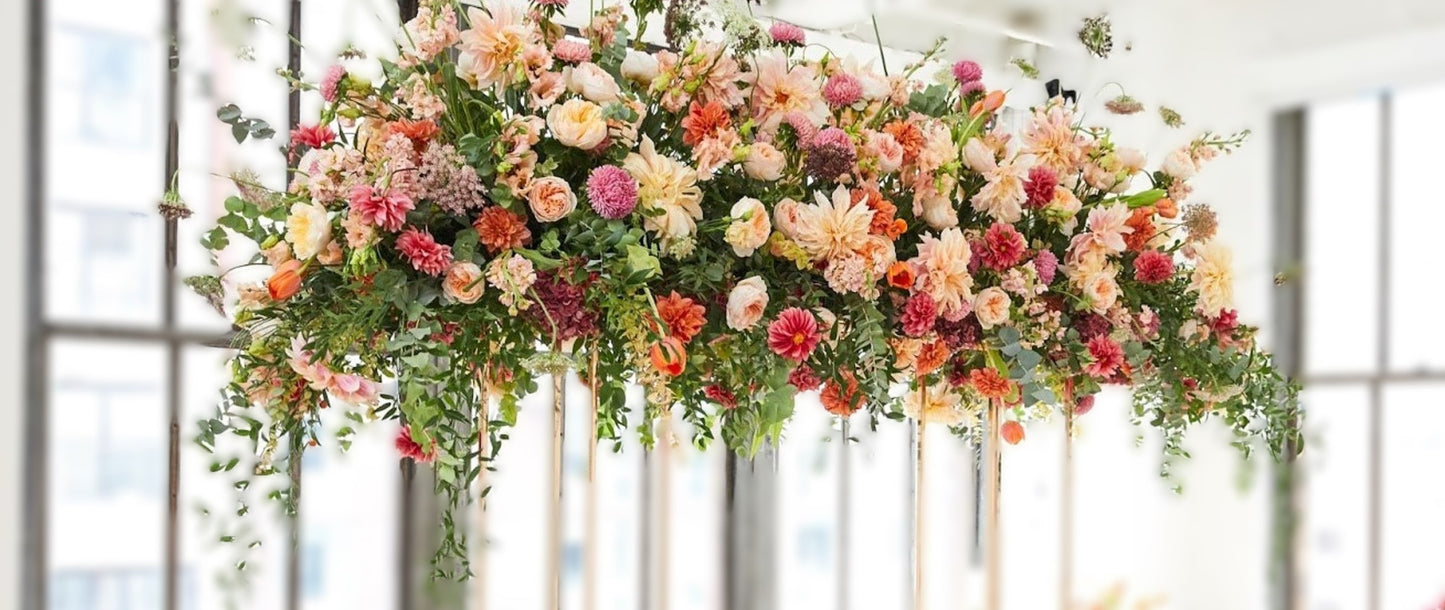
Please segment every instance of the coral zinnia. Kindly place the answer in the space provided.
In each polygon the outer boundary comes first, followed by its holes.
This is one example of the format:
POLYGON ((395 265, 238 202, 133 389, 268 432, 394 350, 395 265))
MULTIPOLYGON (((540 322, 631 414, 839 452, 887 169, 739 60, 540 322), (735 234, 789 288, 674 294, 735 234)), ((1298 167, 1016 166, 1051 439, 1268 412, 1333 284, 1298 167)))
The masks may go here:
POLYGON ((440 276, 445 272, 452 262, 453 258, 450 246, 439 244, 429 232, 408 228, 396 239, 396 248, 413 266, 419 272, 434 276, 440 276))
POLYGON ((491 206, 483 209, 473 225, 478 234, 479 241, 492 255, 506 250, 523 247, 530 241, 531 235, 524 218, 520 215, 498 206, 491 206))
POLYGON ((805 361, 817 345, 821 338, 816 319, 812 313, 802 308, 791 307, 782 311, 768 327, 768 343, 771 350, 779 356, 800 362, 805 361))
POLYGON ((915 370, 918 375, 927 375, 939 369, 947 360, 950 355, 949 347, 945 341, 939 339, 923 344, 915 360, 915 370))
POLYGON ((663 323, 667 325, 667 334, 676 338, 684 344, 689 342, 702 328, 706 322, 704 306, 697 304, 690 298, 679 295, 675 290, 669 294, 657 299, 656 304, 657 312, 663 323))
POLYGON ((1003 399, 1009 395, 1012 389, 1012 382, 1001 375, 991 366, 972 370, 969 374, 969 380, 971 384, 983 397, 995 400, 1003 399))
POLYGON ((1139 254, 1133 263, 1135 279, 1144 284, 1157 284, 1168 280, 1174 274, 1174 266, 1171 256, 1155 250, 1148 250, 1139 254))
POLYGON ((859 395, 859 385, 857 379, 851 371, 841 371, 839 378, 831 379, 824 383, 820 398, 823 405, 827 411, 835 415, 846 417, 858 410, 862 405, 862 401, 859 395))
POLYGON ((1106 378, 1112 375, 1124 362, 1124 355, 1121 346, 1106 335, 1101 334, 1089 340, 1087 346, 1092 361, 1085 366, 1084 371, 1095 378, 1106 378))

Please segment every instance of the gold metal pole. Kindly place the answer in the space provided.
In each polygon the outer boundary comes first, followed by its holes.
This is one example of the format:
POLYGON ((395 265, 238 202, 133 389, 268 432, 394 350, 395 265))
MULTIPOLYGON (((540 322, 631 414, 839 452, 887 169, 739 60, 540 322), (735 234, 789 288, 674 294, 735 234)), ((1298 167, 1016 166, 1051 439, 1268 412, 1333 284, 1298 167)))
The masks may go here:
POLYGON ((674 454, 673 414, 670 408, 663 413, 663 436, 659 453, 659 491, 657 500, 659 509, 658 596, 656 608, 660 610, 667 610, 670 606, 671 528, 672 498, 671 489, 674 454))
POLYGON ((473 562, 474 580, 473 586, 474 602, 472 606, 474 610, 484 610, 487 606, 487 522, 486 499, 490 461, 489 416, 491 395, 489 367, 484 367, 480 387, 480 401, 477 418, 478 453, 479 467, 477 478, 479 493, 475 532, 476 545, 479 550, 477 559, 473 562))
POLYGON ((985 610, 999 610, 1001 597, 1001 568, 1000 561, 1001 541, 999 517, 1000 512, 1001 458, 1001 422, 1002 406, 1000 400, 989 401, 988 422, 988 434, 985 445, 985 467, 983 472, 985 497, 984 506, 985 592, 985 610))
POLYGON ((1073 606, 1074 491, 1073 442, 1075 417, 1074 405, 1065 403, 1064 407, 1065 411, 1065 423, 1062 472, 1060 537, 1061 541, 1060 574, 1060 610, 1070 610, 1073 606))
POLYGON ((597 599, 597 516, 596 475, 598 435, 598 415, 600 403, 599 386, 597 375, 598 357, 597 347, 594 343, 589 363, 588 380, 591 398, 590 422, 589 427, 587 483, 585 491, 584 584, 584 610, 595 610, 597 599))
POLYGON ((562 531, 562 483, 564 412, 565 408, 565 384, 566 370, 553 373, 553 433, 552 470, 550 502, 550 518, 548 560, 548 603, 546 608, 553 610, 560 610, 560 574, 562 531))
POLYGON ((927 412, 927 387, 925 379, 918 379, 919 405, 918 416, 915 422, 915 472, 913 557, 914 571, 914 585, 913 598, 915 610, 922 610, 926 607, 924 581, 924 568, 925 496, 925 447, 927 412))

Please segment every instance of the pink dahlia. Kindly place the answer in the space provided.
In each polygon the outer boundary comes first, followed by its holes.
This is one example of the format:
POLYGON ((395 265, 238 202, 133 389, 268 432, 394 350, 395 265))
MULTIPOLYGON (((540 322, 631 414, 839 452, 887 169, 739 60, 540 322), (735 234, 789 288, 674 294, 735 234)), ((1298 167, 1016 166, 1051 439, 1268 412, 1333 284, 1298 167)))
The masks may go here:
POLYGON ((552 54, 554 58, 565 63, 579 64, 592 60, 592 50, 588 42, 564 38, 557 41, 552 48, 552 54))
POLYGON ((396 248, 413 266, 419 272, 434 276, 441 276, 452 263, 453 258, 450 246, 439 244, 429 232, 408 228, 396 239, 396 248))
POLYGON ((918 292, 909 297, 905 305, 900 321, 905 335, 912 337, 920 337, 932 331, 937 321, 937 306, 932 297, 922 292, 918 292))
POLYGON ((858 79, 850 74, 839 72, 830 77, 826 82, 823 88, 823 95, 826 102, 834 108, 838 108, 850 106, 860 100, 863 95, 862 86, 858 79))
POLYGON ((982 81, 972 81, 960 85, 960 89, 959 91, 960 97, 965 97, 969 95, 986 91, 986 87, 982 81))
POLYGON ((782 45, 795 46, 802 46, 805 42, 806 35, 803 29, 793 24, 782 22, 776 22, 769 28, 769 33, 774 43, 782 45))
POLYGON ((633 212, 638 202, 638 185, 635 179, 626 171, 614 165, 604 165, 593 170, 587 180, 586 193, 593 210, 603 217, 610 219, 619 219, 627 216, 633 212))
POLYGON ((1086 373, 1096 378, 1107 378, 1113 375, 1124 363, 1124 354, 1121 346, 1106 335, 1097 335, 1087 343, 1087 348, 1092 361, 1087 364, 1084 369, 1086 373))
POLYGON ((292 147, 305 146, 311 148, 321 148, 334 141, 336 136, 329 126, 317 125, 301 125, 293 129, 290 134, 290 140, 292 147))
POLYGON ((1012 225, 1000 222, 992 225, 985 233, 982 242, 982 264, 996 271, 1002 271, 1013 267, 1021 262, 1026 251, 1026 247, 1023 236, 1012 225))
POLYGON ((403 425, 395 440, 395 446, 399 454, 405 458, 410 458, 417 462, 430 463, 436 458, 436 448, 435 444, 425 449, 412 438, 409 426, 403 425))
POLYGON ((727 409, 733 409, 737 407, 737 399, 734 393, 717 384, 710 384, 704 388, 704 396, 723 407, 727 409))
POLYGON ((1156 250, 1146 250, 1138 255, 1133 263, 1135 279, 1144 284, 1156 284, 1164 282, 1173 276, 1175 270, 1172 258, 1168 255, 1156 250))
POLYGON ((1207 320, 1212 331, 1220 335, 1226 337, 1232 335, 1234 331, 1238 328, 1238 314, 1237 310, 1231 309, 1227 309, 1221 311, 1218 317, 1207 320))
POLYGON ((790 372, 788 378, 788 383, 796 388, 798 392, 803 392, 815 390, 822 386, 822 381, 815 371, 805 364, 800 364, 790 372))
POLYGON ((1050 250, 1040 250, 1035 256, 1033 262, 1038 278, 1040 284, 1046 286, 1052 283, 1058 267, 1058 259, 1050 250))
POLYGON ((404 225, 406 214, 415 208, 411 198, 397 189, 390 189, 381 193, 369 185, 359 185, 352 188, 348 198, 351 210, 359 214, 362 222, 382 228, 389 231, 397 231, 404 225))
POLYGON ((981 80, 983 75, 981 66, 976 62, 968 60, 960 60, 952 65, 952 73, 956 80, 961 84, 973 83, 981 80))
POLYGON ((1026 206, 1031 209, 1041 209, 1045 207, 1052 201, 1058 182, 1057 174, 1053 169, 1045 165, 1038 165, 1029 170, 1027 182, 1023 185, 1027 197, 1026 206))
POLYGON ((800 146, 807 146, 818 134, 818 128, 806 114, 798 111, 793 111, 784 115, 783 122, 794 130, 798 142, 800 146))
POLYGON ((857 152, 851 139, 845 130, 834 127, 830 127, 820 131, 812 139, 807 149, 807 155, 805 159, 805 168, 812 177, 821 180, 835 180, 841 175, 851 172, 857 159, 857 152))
POLYGON ((346 75, 345 69, 340 65, 332 65, 327 71, 319 87, 321 95, 325 101, 334 103, 338 100, 340 91, 340 84, 342 80, 346 75))
POLYGON ((768 327, 768 341, 770 349, 779 356, 800 362, 805 361, 817 345, 821 338, 816 319, 812 313, 802 308, 792 307, 782 311, 777 318, 768 327))

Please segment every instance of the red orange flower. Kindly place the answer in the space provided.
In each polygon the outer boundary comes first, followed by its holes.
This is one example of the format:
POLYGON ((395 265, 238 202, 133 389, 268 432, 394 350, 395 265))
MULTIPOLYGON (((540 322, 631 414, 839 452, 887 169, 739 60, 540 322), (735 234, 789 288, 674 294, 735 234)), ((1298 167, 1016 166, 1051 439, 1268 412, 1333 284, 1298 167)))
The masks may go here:
POLYGON ((811 312, 797 307, 791 307, 781 312, 776 320, 771 323, 768 328, 769 346, 772 351, 782 357, 801 362, 807 359, 821 339, 816 318, 811 312))
POLYGON ((1000 400, 1008 396, 1012 390, 1012 382, 1004 377, 991 367, 977 368, 969 373, 969 381, 982 396, 995 400, 1000 400))
POLYGON ((941 340, 937 340, 926 343, 922 346, 915 361, 916 370, 918 375, 926 375, 939 369, 946 361, 950 354, 950 350, 945 342, 941 340))
POLYGON ((1134 231, 1124 236, 1126 247, 1130 250, 1141 251, 1156 234, 1156 230, 1153 220, 1154 210, 1150 208, 1140 208, 1133 211, 1130 217, 1125 224, 1134 231))
POLYGON ((903 147, 904 152, 903 156, 905 163, 911 163, 915 161, 924 143, 922 131, 916 124, 901 120, 897 120, 884 125, 883 131, 893 136, 896 141, 903 147))
POLYGON ((844 417, 851 415, 863 405, 859 395, 859 385, 855 376, 851 371, 843 371, 840 375, 843 384, 840 384, 838 379, 830 379, 824 383, 820 398, 822 403, 827 411, 836 415, 844 417))
POLYGON ((695 303, 691 298, 681 296, 673 290, 670 294, 657 299, 656 304, 658 315, 667 326, 667 334, 686 344, 701 330, 705 323, 705 308, 701 305, 695 303))
POLYGON ((690 105, 688 115, 682 120, 681 125, 685 130, 683 138, 686 145, 695 146, 704 140, 731 128, 731 119, 725 107, 717 99, 704 104, 694 101, 690 105))
POLYGON ((663 374, 672 377, 676 377, 684 371, 686 366, 686 352, 683 343, 675 337, 667 337, 653 345, 650 351, 650 360, 654 367, 663 374))
POLYGON ((888 270, 887 275, 888 284, 892 287, 905 290, 910 289, 914 286, 916 280, 916 276, 911 265, 905 262, 900 261, 892 264, 888 270))
POLYGON ((301 270, 302 264, 299 260, 291 259, 282 264, 267 281, 267 287, 268 293, 272 300, 277 302, 284 301, 299 292, 301 283, 301 270))
POLYGON ((531 235, 524 218, 520 215, 498 206, 491 206, 482 210, 473 225, 478 234, 478 240, 490 253, 495 254, 506 250, 523 247, 530 241, 531 235))

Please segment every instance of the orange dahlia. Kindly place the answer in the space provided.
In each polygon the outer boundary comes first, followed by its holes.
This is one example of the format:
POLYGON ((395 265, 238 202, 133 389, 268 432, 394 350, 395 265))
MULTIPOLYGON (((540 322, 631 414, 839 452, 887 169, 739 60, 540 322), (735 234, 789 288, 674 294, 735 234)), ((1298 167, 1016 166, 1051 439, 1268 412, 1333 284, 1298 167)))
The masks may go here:
POLYGON ((474 223, 474 227, 478 234, 478 240, 492 255, 506 250, 523 247, 530 241, 531 236, 524 217, 499 206, 490 206, 483 209, 474 223))
POLYGON ((893 136, 896 141, 903 147, 904 152, 903 156, 905 163, 915 162, 924 142, 922 131, 916 124, 901 120, 896 120, 885 125, 883 131, 893 136))
POLYGON ((862 407, 862 401, 859 395, 859 385, 856 378, 851 371, 843 371, 840 375, 843 385, 839 384, 839 379, 830 379, 824 383, 820 398, 822 403, 827 411, 839 416, 847 417, 862 407))
POLYGON ((946 361, 950 354, 949 350, 945 342, 941 340, 934 340, 923 345, 916 359, 915 363, 917 374, 921 376, 929 374, 939 369, 946 361))
POLYGON ((686 344, 699 332, 706 322, 705 315, 705 308, 701 305, 697 304, 690 298, 679 295, 675 290, 671 293, 656 300, 657 313, 667 328, 667 334, 686 344))
POLYGON ((1012 382, 1002 376, 994 369, 989 367, 972 370, 969 374, 969 381, 980 394, 986 398, 998 400, 1004 398, 1009 395, 1012 389, 1012 382))
POLYGON ((685 130, 683 138, 686 145, 695 146, 704 140, 730 128, 731 120, 726 108, 719 101, 713 100, 704 105, 696 101, 691 102, 688 114, 682 121, 681 125, 685 130))

